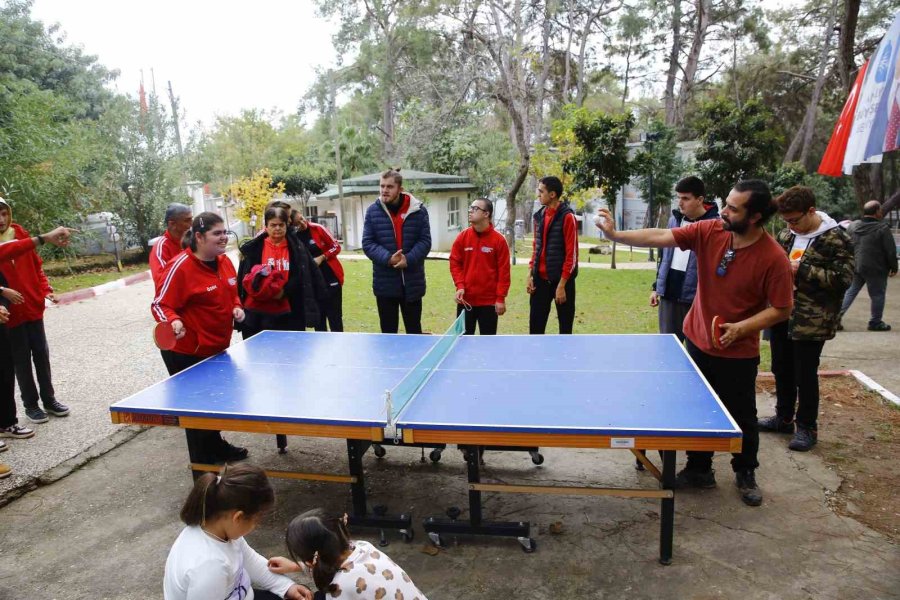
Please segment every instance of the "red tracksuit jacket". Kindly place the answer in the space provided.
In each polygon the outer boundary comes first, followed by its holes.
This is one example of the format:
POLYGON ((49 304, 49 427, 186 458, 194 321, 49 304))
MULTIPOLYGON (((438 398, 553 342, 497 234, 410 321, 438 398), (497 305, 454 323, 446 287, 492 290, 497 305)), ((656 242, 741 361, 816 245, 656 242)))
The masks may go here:
POLYGON ((326 263, 334 273, 341 286, 343 286, 344 280, 344 274, 342 266, 337 257, 341 250, 341 247, 325 227, 316 223, 308 222, 311 238, 316 244, 326 258, 326 263))
POLYGON ((510 256, 508 246, 504 237, 494 229, 493 225, 489 225, 488 229, 479 234, 473 227, 467 228, 458 235, 452 247, 450 257, 450 270, 456 289, 465 289, 464 300, 473 306, 486 306, 505 301, 510 285, 510 256))
POLYGON ((228 348, 232 337, 233 319, 232 311, 236 307, 241 307, 237 289, 237 276, 231 260, 225 255, 217 256, 218 272, 214 271, 194 256, 190 249, 186 249, 169 262, 160 290, 151 306, 153 317, 159 322, 169 322, 180 319, 185 328, 195 333, 199 344, 197 351, 185 338, 180 339, 173 350, 179 353, 205 357, 211 356, 228 348))
MULTIPOLYGON (((0 266, 0 270, 7 281, 8 287, 21 293, 24 297, 24 304, 9 304, 10 318, 7 326, 11 328, 26 322, 36 321, 43 318, 45 307, 45 298, 53 291, 42 269, 42 261, 37 252, 33 251, 23 253, 17 258, 3 262, 0 266)), ((15 222, 10 225, 15 231, 16 241, 25 240, 31 237, 27 231, 15 222)), ((33 242, 26 242, 28 244, 33 246, 33 242)))
POLYGON ((164 277, 165 269, 170 260, 182 252, 181 240, 172 239, 167 230, 153 247, 150 254, 149 265, 156 292, 157 295, 164 277))

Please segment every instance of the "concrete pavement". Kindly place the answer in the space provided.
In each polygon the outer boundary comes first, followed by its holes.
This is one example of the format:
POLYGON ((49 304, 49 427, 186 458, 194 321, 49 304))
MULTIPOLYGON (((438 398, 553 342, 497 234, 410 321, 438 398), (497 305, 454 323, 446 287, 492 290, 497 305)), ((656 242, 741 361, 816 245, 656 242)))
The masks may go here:
MULTIPOLYGON (((767 500, 758 510, 743 507, 732 484, 727 456, 716 457, 719 489, 677 495, 675 563, 666 569, 657 565, 658 507, 652 501, 519 495, 486 495, 485 512, 494 518, 531 520, 539 552, 525 556, 512 541, 463 539, 435 558, 422 553, 423 533, 417 524, 417 540, 408 546, 395 539, 386 551, 406 568, 431 599, 514 597, 555 598, 631 596, 641 598, 895 598, 900 580, 900 549, 883 536, 828 509, 828 499, 843 482, 813 453, 801 455, 787 451, 781 439, 763 435, 759 479, 767 500), (547 527, 559 520, 564 533, 551 535, 547 527)), ((142 432, 109 424, 108 405, 166 376, 150 337, 150 282, 142 282, 96 298, 49 310, 46 319, 59 399, 73 405, 73 415, 39 426, 33 440, 9 440, 10 449, 2 458, 16 469, 14 477, 0 482, 0 504, 38 487, 0 509, 0 599, 36 596, 51 598, 159 598, 165 553, 180 528, 176 513, 190 485, 182 431, 162 428, 142 432)), ((413 513, 417 521, 453 505, 465 507, 464 464, 455 451, 448 451, 440 465, 419 464, 417 450, 390 448, 386 460, 365 459, 373 502, 413 513)), ((489 454, 487 476, 498 481, 543 485, 560 484, 652 485, 647 474, 634 472, 628 453, 550 449, 544 466, 535 468, 525 456, 509 453, 489 454)), ((897 333, 864 333, 869 300, 862 292, 845 320, 847 330, 825 346, 824 368, 858 368, 895 393, 900 392, 895 375, 897 333)), ((348 491, 341 485, 278 480, 279 508, 249 540, 264 554, 282 553, 283 526, 291 516, 313 505, 341 509, 348 505, 348 491)), ((345 472, 345 453, 341 441, 291 439, 289 455, 277 456, 271 437, 229 434, 236 442, 250 446, 254 462, 270 468, 345 472)), ((900 280, 890 280, 886 320, 900 329, 900 280)), ((759 399, 763 415, 771 401, 759 399)), ((372 540, 374 531, 362 530, 362 537, 372 540)))

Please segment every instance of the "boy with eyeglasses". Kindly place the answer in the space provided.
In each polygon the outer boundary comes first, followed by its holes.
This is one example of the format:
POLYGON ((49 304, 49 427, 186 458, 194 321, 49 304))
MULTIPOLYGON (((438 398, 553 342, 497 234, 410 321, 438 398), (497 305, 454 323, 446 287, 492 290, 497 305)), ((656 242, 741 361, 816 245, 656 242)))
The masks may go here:
MULTIPOLYGON (((760 506, 762 494, 755 480, 759 439, 757 424, 755 384, 759 361, 759 332, 789 318, 793 304, 793 281, 790 265, 783 249, 764 229, 765 222, 777 211, 768 186, 761 180, 745 180, 737 183, 722 204, 722 220, 707 220, 672 229, 645 229, 622 232, 616 231, 612 217, 607 210, 601 208, 598 226, 609 239, 630 245, 659 248, 676 246, 684 250, 692 250, 697 257, 698 283, 694 302, 684 321, 685 341, 688 353, 743 432, 742 451, 733 455, 731 464, 742 500, 748 506, 760 506)), ((676 477, 675 487, 711 488, 716 485, 711 452, 688 452, 687 465, 676 477)))
POLYGON ((449 268, 456 288, 457 316, 466 309, 465 326, 465 335, 474 335, 477 324, 481 335, 493 335, 497 333, 498 318, 506 312, 505 300, 510 286, 510 254, 505 238, 496 230, 491 222, 493 211, 493 204, 488 198, 475 199, 468 210, 469 227, 458 235, 451 249, 449 268))

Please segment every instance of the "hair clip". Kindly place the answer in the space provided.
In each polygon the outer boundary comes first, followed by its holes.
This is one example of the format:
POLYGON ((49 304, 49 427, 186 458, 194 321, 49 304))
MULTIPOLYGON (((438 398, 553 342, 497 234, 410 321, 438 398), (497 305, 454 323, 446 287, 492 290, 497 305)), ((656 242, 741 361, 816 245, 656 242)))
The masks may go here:
POLYGON ((221 476, 217 476, 216 478, 216 482, 215 483, 217 484, 221 482, 222 478, 221 476))
POLYGON ((319 550, 315 551, 311 562, 312 562, 313 566, 314 566, 318 563, 319 557, 319 550))
POLYGON ((204 227, 204 222, 202 217, 198 217, 199 223, 199 228, 202 230, 204 227))

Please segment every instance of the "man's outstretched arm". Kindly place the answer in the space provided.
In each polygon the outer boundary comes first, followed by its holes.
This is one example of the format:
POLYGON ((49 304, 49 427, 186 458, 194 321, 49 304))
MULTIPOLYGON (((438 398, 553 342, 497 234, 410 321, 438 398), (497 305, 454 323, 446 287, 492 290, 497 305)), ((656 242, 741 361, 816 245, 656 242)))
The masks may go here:
POLYGON ((597 225, 607 238, 613 241, 634 246, 660 248, 678 246, 671 229, 664 229, 656 228, 625 231, 619 231, 615 229, 614 219, 607 209, 600 209, 598 215, 602 220, 597 225))

